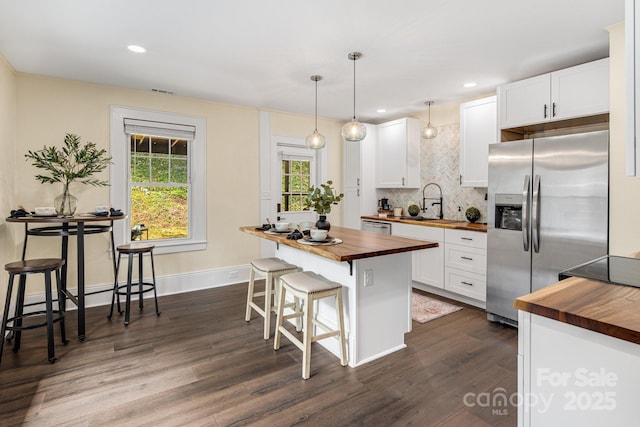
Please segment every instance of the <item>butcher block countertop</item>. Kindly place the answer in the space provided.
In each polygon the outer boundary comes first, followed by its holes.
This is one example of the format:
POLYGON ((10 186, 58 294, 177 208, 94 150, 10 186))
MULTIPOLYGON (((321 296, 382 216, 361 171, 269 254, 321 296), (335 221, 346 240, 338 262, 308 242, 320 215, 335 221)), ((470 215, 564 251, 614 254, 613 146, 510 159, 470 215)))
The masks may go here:
POLYGON ((635 343, 640 345, 640 288, 611 284, 582 278, 572 277, 549 286, 528 295, 517 298, 513 304, 516 309, 528 312, 635 343))
POLYGON ((431 220, 412 220, 406 217, 399 217, 389 216, 385 218, 382 218, 375 215, 369 216, 361 216, 362 219, 391 222, 396 222, 415 225, 453 229, 483 232, 487 233, 487 224, 475 223, 470 223, 465 221, 461 221, 445 219, 441 220, 437 219, 431 220))
POLYGON ((330 228, 329 236, 340 239, 343 243, 332 245, 307 245, 299 243, 295 240, 287 240, 287 233, 277 234, 267 234, 261 230, 256 230, 256 226, 241 226, 240 231, 278 243, 340 262, 373 257, 431 248, 439 246, 437 242, 431 242, 369 232, 334 226, 330 228))

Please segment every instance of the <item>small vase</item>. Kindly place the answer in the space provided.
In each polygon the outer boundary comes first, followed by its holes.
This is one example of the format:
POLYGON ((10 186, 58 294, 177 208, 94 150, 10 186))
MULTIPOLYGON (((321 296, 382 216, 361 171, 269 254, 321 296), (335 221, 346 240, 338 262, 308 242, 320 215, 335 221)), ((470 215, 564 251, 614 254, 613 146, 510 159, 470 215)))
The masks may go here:
POLYGON ((64 186, 64 190, 62 194, 58 195, 54 200, 54 205, 56 212, 59 216, 71 216, 75 213, 77 206, 77 198, 69 192, 68 184, 64 186))
POLYGON ((329 231, 330 229, 330 222, 326 219, 326 215, 321 215, 320 214, 319 219, 316 223, 316 228, 325 230, 329 231))

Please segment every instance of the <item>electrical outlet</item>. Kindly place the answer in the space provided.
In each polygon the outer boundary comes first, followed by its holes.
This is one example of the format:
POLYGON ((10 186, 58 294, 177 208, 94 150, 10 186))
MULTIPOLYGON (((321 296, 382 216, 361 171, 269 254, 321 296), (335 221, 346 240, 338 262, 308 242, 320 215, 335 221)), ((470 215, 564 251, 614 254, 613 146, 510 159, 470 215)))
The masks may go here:
POLYGON ((229 272, 229 278, 234 279, 239 277, 239 271, 235 270, 229 272))
POLYGON ((373 285, 374 284, 373 271, 372 269, 366 269, 364 272, 364 287, 368 287, 373 285))

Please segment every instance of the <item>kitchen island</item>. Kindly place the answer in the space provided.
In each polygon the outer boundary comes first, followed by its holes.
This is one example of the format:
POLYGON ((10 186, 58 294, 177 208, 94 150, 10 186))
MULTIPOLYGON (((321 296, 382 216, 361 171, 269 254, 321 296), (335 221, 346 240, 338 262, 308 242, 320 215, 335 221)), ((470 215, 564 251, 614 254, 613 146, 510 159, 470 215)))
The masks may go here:
POLYGON ((518 425, 531 427, 556 425, 595 426, 628 426, 637 425, 640 412, 637 399, 640 380, 640 288, 619 285, 581 278, 572 277, 515 300, 514 306, 518 311, 518 400, 518 425))
MULTIPOLYGON (((404 348, 404 334, 411 330, 411 251, 437 247, 438 243, 380 234, 332 226, 329 235, 343 242, 332 245, 310 245, 287 239, 287 234, 269 234, 252 226, 243 226, 240 231, 274 242, 276 246, 276 256, 309 271, 313 271, 344 286, 345 324, 349 358, 349 366, 355 367, 404 348)), ((317 313, 319 319, 334 328, 336 318, 332 304, 320 301, 317 313)), ((337 356, 339 352, 337 340, 323 340, 318 342, 337 356)))

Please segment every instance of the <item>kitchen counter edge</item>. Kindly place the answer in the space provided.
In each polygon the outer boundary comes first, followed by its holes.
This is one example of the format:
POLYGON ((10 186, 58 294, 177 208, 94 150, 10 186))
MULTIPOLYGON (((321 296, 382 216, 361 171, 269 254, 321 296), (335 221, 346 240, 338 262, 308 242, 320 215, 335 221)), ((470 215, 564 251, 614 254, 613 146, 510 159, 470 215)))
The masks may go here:
POLYGON ((459 221, 447 223, 440 223, 433 221, 403 219, 391 216, 384 218, 373 215, 361 216, 361 219, 374 220, 378 221, 402 223, 406 224, 423 226, 471 231, 482 232, 487 233, 487 224, 471 223, 463 221, 459 221))
POLYGON ((634 287, 611 284, 594 280, 573 277, 566 279, 532 293, 518 298, 514 302, 514 308, 617 338, 640 345, 640 289, 634 287))

